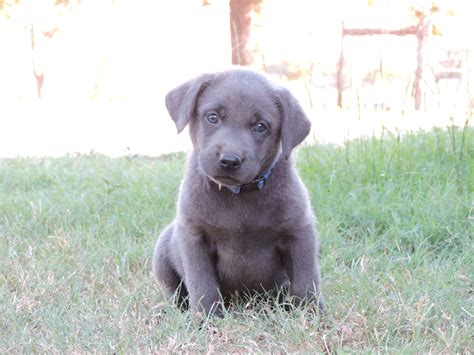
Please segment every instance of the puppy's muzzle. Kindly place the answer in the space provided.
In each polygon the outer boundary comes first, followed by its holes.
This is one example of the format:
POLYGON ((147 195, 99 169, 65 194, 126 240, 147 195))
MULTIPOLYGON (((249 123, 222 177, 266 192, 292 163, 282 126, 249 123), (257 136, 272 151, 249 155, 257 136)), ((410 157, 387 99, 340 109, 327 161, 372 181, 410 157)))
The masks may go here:
POLYGON ((223 169, 228 170, 236 170, 241 166, 242 160, 238 155, 234 154, 228 154, 224 153, 226 154, 221 154, 219 158, 220 165, 223 169))

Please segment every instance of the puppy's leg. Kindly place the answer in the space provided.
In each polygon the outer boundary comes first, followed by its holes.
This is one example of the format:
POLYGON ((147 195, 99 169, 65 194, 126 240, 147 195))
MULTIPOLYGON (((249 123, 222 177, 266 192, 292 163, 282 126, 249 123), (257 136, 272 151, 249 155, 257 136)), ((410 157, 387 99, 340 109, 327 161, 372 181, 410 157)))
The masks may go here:
POLYGON ((169 248, 171 241, 170 242, 173 232, 173 224, 170 224, 161 234, 158 239, 155 246, 152 265, 154 275, 157 281, 164 289, 168 297, 175 297, 176 303, 183 309, 188 309, 187 299, 188 293, 184 284, 171 263, 169 248))
POLYGON ((305 301, 316 302, 321 313, 325 314, 323 298, 320 288, 320 274, 318 261, 317 235, 314 226, 307 226, 299 229, 298 233, 293 237, 288 246, 287 253, 287 267, 290 279, 290 294, 295 297, 298 303, 304 303, 305 301))
POLYGON ((175 238, 180 251, 184 273, 184 281, 189 294, 190 307, 192 311, 203 312, 207 315, 212 314, 222 316, 222 307, 221 300, 215 266, 210 253, 209 247, 204 237, 182 226, 176 225, 175 230, 175 238))

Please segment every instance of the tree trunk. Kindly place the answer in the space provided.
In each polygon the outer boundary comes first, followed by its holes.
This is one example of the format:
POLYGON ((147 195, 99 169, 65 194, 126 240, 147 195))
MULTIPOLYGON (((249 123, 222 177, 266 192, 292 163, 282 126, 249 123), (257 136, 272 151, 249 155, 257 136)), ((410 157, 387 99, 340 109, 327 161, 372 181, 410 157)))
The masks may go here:
POLYGON ((259 6, 262 0, 230 0, 230 23, 232 51, 232 64, 237 65, 250 65, 252 62, 252 54, 247 49, 247 41, 250 35, 251 21, 250 15, 252 11, 259 11, 259 6))

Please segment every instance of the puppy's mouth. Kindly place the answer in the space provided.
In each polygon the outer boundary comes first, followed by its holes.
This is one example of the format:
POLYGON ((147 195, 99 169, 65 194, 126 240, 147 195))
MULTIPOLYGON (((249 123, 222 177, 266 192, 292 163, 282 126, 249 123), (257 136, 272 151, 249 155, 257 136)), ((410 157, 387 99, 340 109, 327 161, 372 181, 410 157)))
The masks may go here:
POLYGON ((231 176, 217 175, 219 176, 214 176, 210 177, 211 180, 220 185, 229 186, 237 185, 241 185, 242 183, 241 181, 231 176))

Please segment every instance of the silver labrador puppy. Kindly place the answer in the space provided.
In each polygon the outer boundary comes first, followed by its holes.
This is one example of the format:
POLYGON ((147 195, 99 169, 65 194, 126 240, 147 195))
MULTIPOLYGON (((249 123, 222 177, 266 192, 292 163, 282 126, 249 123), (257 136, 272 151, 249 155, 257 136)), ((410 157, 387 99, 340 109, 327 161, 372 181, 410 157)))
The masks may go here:
POLYGON ((273 84, 264 76, 244 69, 233 69, 228 71, 202 75, 175 88, 166 97, 166 105, 179 133, 187 124, 194 149, 188 160, 188 167, 180 188, 176 219, 160 235, 156 244, 153 259, 153 273, 169 296, 175 295, 180 304, 187 302, 192 310, 209 314, 222 314, 222 301, 236 294, 249 294, 285 290, 298 302, 314 302, 323 311, 318 262, 318 241, 314 217, 306 190, 289 160, 290 153, 310 132, 310 123, 296 100, 288 90, 273 84))

